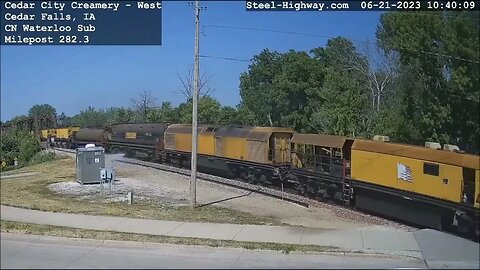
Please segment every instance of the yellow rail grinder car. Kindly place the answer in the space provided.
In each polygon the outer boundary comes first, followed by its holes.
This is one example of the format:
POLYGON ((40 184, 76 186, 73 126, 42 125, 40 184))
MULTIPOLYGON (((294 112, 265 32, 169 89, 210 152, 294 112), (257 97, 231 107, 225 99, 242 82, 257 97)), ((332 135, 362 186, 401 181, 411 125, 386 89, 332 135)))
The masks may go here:
MULTIPOLYGON (((165 132, 164 139, 165 149, 174 151, 191 152, 192 146, 192 127, 189 125, 173 124, 169 125, 165 132)), ((198 154, 211 155, 215 155, 214 134, 215 127, 211 126, 198 126, 198 154)))
POLYGON ((361 140, 355 140, 352 149, 352 163, 351 174, 354 179, 379 185, 424 195, 463 204, 479 206, 478 200, 480 183, 479 174, 479 156, 408 145, 361 140))
MULTIPOLYGON (((286 163, 290 161, 290 138, 293 134, 293 130, 285 128, 252 127, 245 128, 231 127, 198 126, 198 154, 205 155, 270 164, 275 163, 286 163)), ((191 152, 192 144, 192 129, 190 125, 170 125, 165 132, 165 149, 175 151, 191 152)))
MULTIPOLYGON (((198 167, 203 168, 204 172, 213 173, 220 176, 235 178, 246 178, 250 183, 262 182, 268 184, 281 176, 277 167, 290 163, 290 139, 293 133, 293 129, 270 127, 222 127, 205 125, 198 127, 198 167)), ((164 139, 165 153, 160 154, 159 159, 164 162, 168 162, 182 166, 190 166, 192 143, 192 126, 175 124, 169 126, 165 132, 164 139)))
POLYGON ((221 127, 215 131, 215 155, 221 157, 268 164, 279 163, 286 163, 290 162, 290 139, 293 133, 293 129, 270 127, 247 127, 243 128, 235 127, 221 127))
POLYGON ((72 138, 73 132, 76 132, 80 130, 80 127, 71 127, 67 128, 57 128, 56 131, 56 138, 57 140, 66 141, 70 140, 72 138))

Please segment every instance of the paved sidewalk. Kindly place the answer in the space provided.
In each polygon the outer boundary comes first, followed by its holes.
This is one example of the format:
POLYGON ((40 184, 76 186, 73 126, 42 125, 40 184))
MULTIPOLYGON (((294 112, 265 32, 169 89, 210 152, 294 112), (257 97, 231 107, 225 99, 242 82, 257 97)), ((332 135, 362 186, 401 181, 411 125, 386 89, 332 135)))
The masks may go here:
POLYGON ((269 242, 291 244, 330 246, 338 247, 346 251, 362 251, 368 253, 377 253, 408 256, 422 258, 435 264, 436 267, 470 267, 479 268, 479 244, 463 239, 432 230, 421 230, 414 232, 395 230, 356 229, 344 230, 326 230, 310 228, 279 226, 247 225, 166 221, 127 218, 121 217, 94 216, 74 214, 45 212, 12 207, 1 205, 1 219, 4 220, 87 229, 182 237, 204 238, 213 239, 258 242, 269 242))

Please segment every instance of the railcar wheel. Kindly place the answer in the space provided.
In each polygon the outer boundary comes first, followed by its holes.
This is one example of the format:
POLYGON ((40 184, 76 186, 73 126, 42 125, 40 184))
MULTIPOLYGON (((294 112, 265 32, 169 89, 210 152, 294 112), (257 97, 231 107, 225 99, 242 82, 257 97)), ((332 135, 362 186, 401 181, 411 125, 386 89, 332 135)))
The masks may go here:
POLYGON ((305 196, 306 193, 306 189, 303 185, 299 185, 296 189, 297 194, 301 196, 305 196))

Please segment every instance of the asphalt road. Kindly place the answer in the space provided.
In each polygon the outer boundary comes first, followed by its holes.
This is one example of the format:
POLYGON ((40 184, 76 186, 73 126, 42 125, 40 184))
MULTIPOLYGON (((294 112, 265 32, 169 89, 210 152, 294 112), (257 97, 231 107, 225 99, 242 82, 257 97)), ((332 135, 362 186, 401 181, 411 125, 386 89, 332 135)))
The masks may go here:
POLYGON ((423 260, 407 258, 390 258, 359 255, 328 255, 292 253, 288 254, 271 251, 257 251, 229 248, 218 248, 191 246, 111 241, 72 239, 53 237, 9 234, 1 233, 1 269, 12 268, 426 268, 423 260))

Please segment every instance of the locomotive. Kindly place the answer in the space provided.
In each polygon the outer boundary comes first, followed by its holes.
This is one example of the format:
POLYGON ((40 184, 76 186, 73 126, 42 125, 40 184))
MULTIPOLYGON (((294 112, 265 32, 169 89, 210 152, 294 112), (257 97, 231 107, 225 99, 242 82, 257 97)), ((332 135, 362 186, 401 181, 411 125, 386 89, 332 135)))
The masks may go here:
MULTIPOLYGON (((261 185, 273 187, 319 200, 338 202, 371 213, 401 220, 414 225, 441 230, 456 230, 461 234, 473 236, 478 241, 480 230, 480 156, 461 152, 457 146, 427 142, 424 147, 391 142, 387 136, 375 136, 372 140, 329 135, 296 133, 291 128, 198 125, 198 171, 261 185)), ((42 139, 60 147, 74 148, 90 143, 99 144, 111 152, 122 152, 129 157, 189 168, 191 160, 192 126, 180 124, 118 124, 109 130, 72 127, 66 129, 42 130, 42 139)))

